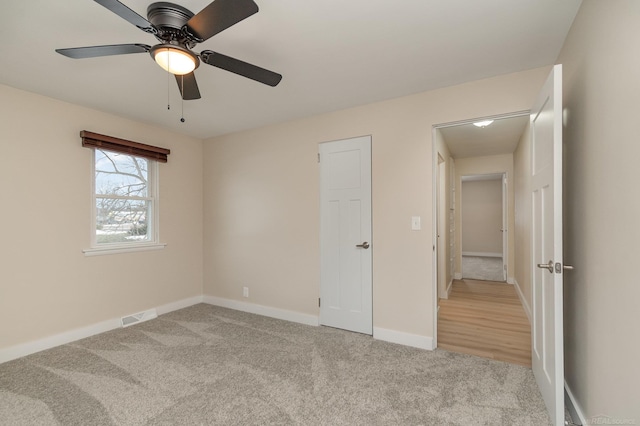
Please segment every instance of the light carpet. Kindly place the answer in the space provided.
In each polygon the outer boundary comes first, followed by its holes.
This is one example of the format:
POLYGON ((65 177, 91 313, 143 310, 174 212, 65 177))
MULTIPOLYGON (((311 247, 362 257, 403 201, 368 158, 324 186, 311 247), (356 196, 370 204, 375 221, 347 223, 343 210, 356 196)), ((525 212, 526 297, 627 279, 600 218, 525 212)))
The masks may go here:
POLYGON ((0 425, 545 425, 549 420, 531 370, 525 367, 441 350, 427 351, 375 340, 368 336, 325 327, 312 327, 202 304, 164 315, 154 320, 101 334, 0 365, 0 425))
POLYGON ((503 267, 503 259, 499 257, 462 256, 462 275, 463 279, 474 279, 479 280, 504 282, 503 267))

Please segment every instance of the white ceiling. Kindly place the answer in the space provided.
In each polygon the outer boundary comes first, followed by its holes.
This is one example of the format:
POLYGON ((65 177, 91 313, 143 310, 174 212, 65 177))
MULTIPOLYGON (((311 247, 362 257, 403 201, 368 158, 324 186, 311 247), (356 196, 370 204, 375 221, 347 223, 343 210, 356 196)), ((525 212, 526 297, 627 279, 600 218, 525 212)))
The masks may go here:
POLYGON ((529 120, 529 114, 519 116, 497 119, 493 123, 486 127, 480 128, 470 123, 447 127, 439 129, 444 141, 448 148, 450 153, 453 158, 461 158, 504 154, 513 153, 517 146, 529 120))
MULTIPOLYGON (((279 86, 272 88, 204 64, 196 72, 202 99, 184 102, 185 123, 180 122, 181 104, 176 82, 157 66, 147 54, 127 55, 77 60, 66 58, 54 52, 56 48, 128 43, 157 44, 154 37, 141 31, 92 0, 3 0, 0 22, 2 69, 0 73, 0 83, 148 123, 200 138, 205 138, 484 78, 552 64, 555 60, 579 6, 582 0, 255 0, 261 11, 197 46, 194 51, 209 49, 282 73, 283 79, 279 86), (167 110, 168 92, 172 110, 167 110)), ((150 0, 121 0, 144 18, 150 0)), ((210 0, 178 0, 181 5, 197 14, 210 0)))

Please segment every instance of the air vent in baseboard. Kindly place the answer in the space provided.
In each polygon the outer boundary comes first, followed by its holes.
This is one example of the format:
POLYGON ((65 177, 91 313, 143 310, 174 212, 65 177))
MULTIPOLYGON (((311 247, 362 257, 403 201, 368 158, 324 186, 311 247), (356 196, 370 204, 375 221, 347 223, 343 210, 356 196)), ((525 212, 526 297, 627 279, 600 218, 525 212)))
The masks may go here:
POLYGON ((142 322, 157 318, 157 314, 155 309, 151 309, 146 311, 135 314, 129 315, 121 318, 122 327, 126 327, 142 322))

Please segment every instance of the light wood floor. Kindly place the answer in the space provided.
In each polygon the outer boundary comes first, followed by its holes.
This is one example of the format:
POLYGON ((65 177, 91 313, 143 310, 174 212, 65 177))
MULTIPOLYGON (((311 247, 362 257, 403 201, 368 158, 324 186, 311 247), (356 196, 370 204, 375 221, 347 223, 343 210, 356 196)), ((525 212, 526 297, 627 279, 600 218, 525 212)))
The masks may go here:
POLYGON ((438 339, 438 348, 524 365, 531 366, 531 347, 530 324, 513 285, 504 283, 467 280, 454 280, 450 298, 439 300, 438 339))

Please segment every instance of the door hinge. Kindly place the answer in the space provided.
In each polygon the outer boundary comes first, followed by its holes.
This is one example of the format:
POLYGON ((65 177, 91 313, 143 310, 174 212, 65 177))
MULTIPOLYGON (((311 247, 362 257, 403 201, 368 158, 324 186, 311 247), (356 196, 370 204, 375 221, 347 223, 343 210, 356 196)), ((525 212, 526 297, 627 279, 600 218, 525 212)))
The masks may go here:
POLYGON ((318 306, 321 307, 321 298, 319 298, 318 301, 318 306))
POLYGON ((319 164, 320 162, 320 153, 317 154, 317 160, 319 164))

